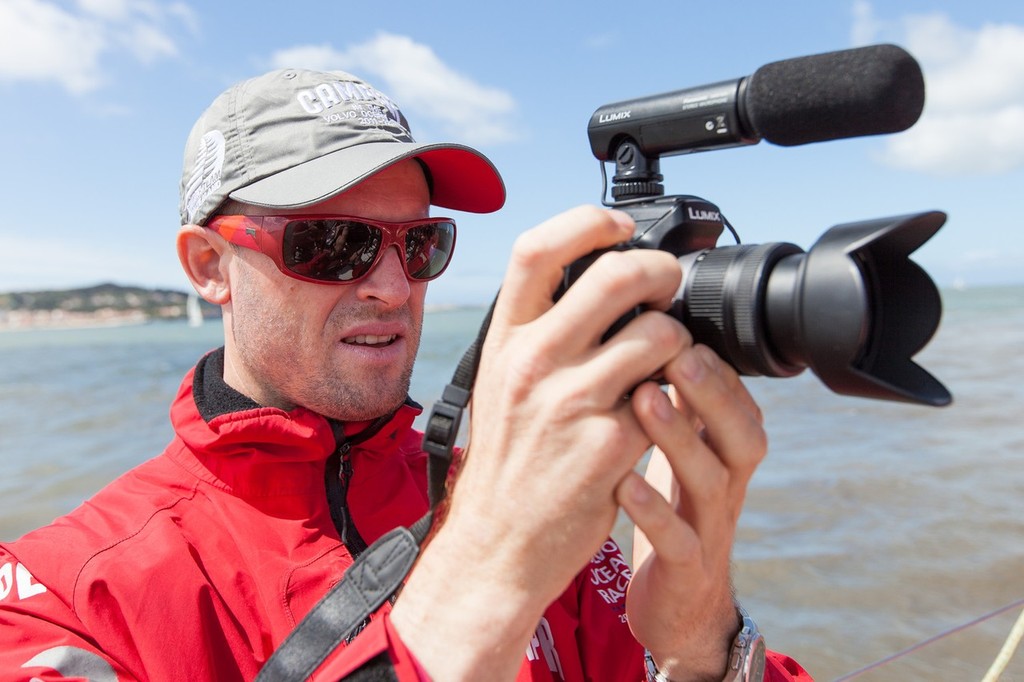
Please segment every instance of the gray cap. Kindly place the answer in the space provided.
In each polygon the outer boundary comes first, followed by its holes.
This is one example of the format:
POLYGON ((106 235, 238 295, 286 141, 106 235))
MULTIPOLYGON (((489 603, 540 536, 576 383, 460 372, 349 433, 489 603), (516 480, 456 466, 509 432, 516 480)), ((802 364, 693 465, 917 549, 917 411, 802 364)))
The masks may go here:
POLYGON ((405 117, 387 96, 349 73, 283 69, 238 83, 219 96, 197 121, 186 144, 180 207, 181 224, 204 224, 228 198, 249 204, 279 208, 298 208, 318 203, 347 189, 400 160, 418 157, 430 170, 432 205, 483 214, 501 208, 506 195, 500 175, 486 156, 469 147, 451 143, 421 144, 414 141, 405 117))

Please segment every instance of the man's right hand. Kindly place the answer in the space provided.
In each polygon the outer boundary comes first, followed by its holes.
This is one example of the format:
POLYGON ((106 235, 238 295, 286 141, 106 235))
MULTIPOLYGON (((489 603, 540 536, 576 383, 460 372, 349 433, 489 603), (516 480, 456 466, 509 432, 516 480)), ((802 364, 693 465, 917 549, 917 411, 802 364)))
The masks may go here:
POLYGON ((470 444, 445 519, 411 575, 391 617, 405 642, 436 679, 513 679, 522 662, 523 651, 545 608, 561 593, 609 535, 616 515, 615 489, 652 442, 638 422, 626 396, 693 342, 681 323, 661 313, 680 287, 681 271, 675 257, 662 251, 636 250, 603 254, 555 304, 552 299, 566 266, 589 253, 627 240, 633 234, 634 222, 624 213, 584 207, 565 212, 518 238, 483 348, 472 404, 470 444), (618 318, 638 305, 652 309, 635 318, 605 344, 601 337, 618 318))

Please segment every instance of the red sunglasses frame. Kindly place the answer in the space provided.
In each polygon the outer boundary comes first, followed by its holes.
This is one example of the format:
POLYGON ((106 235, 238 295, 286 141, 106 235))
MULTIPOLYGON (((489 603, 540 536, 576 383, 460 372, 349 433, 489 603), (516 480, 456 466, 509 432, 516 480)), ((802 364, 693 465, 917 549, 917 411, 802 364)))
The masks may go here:
POLYGON ((346 285, 356 283, 366 278, 376 267, 383 256, 392 245, 397 245, 402 266, 407 278, 413 282, 426 282, 437 278, 448 268, 454 251, 457 232, 455 220, 444 217, 433 217, 401 222, 388 222, 352 216, 312 214, 268 216, 218 215, 211 218, 205 226, 233 244, 260 252, 269 257, 283 274, 299 280, 320 284, 346 285), (362 275, 348 280, 329 280, 312 278, 289 269, 284 260, 284 234, 289 223, 300 221, 313 221, 334 220, 358 223, 379 229, 382 235, 381 243, 373 260, 362 275), (410 228, 445 223, 452 225, 452 245, 445 264, 436 274, 428 277, 413 277, 409 271, 409 264, 406 260, 405 238, 410 228))

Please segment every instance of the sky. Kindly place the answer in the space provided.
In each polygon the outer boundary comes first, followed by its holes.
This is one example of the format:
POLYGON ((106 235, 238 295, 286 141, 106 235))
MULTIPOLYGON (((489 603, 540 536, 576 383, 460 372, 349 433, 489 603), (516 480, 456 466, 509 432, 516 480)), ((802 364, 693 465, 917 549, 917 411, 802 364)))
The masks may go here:
POLYGON ((1021 213, 1024 172, 1024 4, 1016 0, 802 1, 710 3, 664 0, 630 4, 595 0, 585 3, 455 1, 370 3, 312 0, 192 3, 173 0, 0 0, 0 199, 0 291, 72 288, 103 282, 188 290, 174 251, 183 145, 192 123, 217 94, 236 81, 284 66, 339 69, 360 75, 399 103, 419 141, 465 142, 484 152, 502 172, 509 193, 505 207, 495 215, 453 214, 460 228, 455 260, 443 277, 430 285, 428 303, 485 304, 497 290, 514 240, 519 233, 565 209, 602 200, 600 165, 590 152, 586 127, 592 113, 603 104, 748 76, 768 62, 876 43, 896 43, 915 55, 923 69, 927 92, 924 112, 916 126, 903 133, 789 147, 759 145, 664 158, 661 163, 668 194, 695 194, 718 205, 746 243, 791 242, 807 250, 824 231, 837 224, 935 210, 947 212, 948 223, 913 255, 941 287, 1024 283, 1021 213))

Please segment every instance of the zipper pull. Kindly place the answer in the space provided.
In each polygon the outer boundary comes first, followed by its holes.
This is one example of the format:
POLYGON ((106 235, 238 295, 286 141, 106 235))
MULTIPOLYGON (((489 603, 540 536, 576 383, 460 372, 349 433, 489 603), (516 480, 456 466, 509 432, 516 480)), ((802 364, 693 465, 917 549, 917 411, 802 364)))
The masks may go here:
POLYGON ((351 446, 348 441, 344 441, 339 446, 337 451, 340 458, 340 465, 339 478, 341 485, 343 495, 347 495, 348 490, 348 486, 351 480, 353 473, 353 467, 350 454, 351 446))

